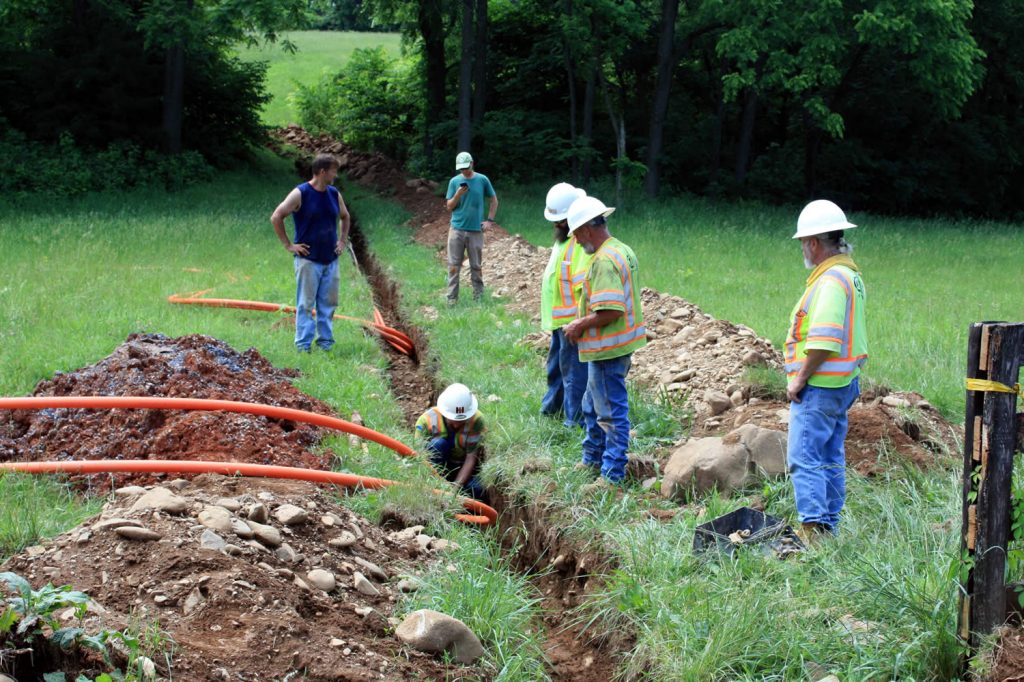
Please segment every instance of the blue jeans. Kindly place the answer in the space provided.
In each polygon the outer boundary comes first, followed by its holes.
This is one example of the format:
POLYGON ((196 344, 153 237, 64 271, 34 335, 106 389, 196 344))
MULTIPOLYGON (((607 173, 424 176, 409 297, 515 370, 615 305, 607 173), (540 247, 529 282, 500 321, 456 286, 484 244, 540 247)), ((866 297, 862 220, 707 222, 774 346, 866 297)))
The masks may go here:
MULTIPOLYGON (((465 460, 457 460, 452 458, 455 448, 455 435, 451 434, 448 438, 438 437, 428 442, 427 447, 430 462, 442 477, 449 481, 455 482, 465 460)), ((465 494, 476 499, 484 499, 484 489, 476 474, 479 467, 479 462, 476 469, 461 489, 465 494)))
POLYGON ((565 341, 563 329, 559 328, 552 332, 547 361, 547 391, 542 400, 541 413, 547 415, 564 414, 565 418, 564 423, 567 427, 584 425, 582 413, 582 401, 588 379, 587 364, 580 362, 576 345, 565 341))
POLYGON ((625 380, 631 365, 631 354, 616 358, 586 362, 588 369, 587 389, 582 402, 582 409, 584 420, 583 463, 595 467, 600 467, 601 475, 612 483, 621 481, 625 476, 625 469, 628 462, 627 450, 629 442, 630 423, 628 413, 628 400, 625 380))
POLYGON ((296 256, 294 262, 297 292, 296 297, 296 321, 295 344, 300 351, 309 351, 316 335, 318 347, 328 351, 334 344, 332 328, 332 316, 338 304, 339 288, 339 267, 337 258, 329 264, 323 264, 296 256))
POLYGON ((787 459, 795 495, 796 506, 800 522, 825 524, 834 532, 838 531, 839 517, 845 501, 845 477, 846 469, 844 443, 848 428, 847 412, 860 393, 858 378, 848 386, 840 388, 826 388, 805 385, 800 394, 801 403, 791 403, 787 459))

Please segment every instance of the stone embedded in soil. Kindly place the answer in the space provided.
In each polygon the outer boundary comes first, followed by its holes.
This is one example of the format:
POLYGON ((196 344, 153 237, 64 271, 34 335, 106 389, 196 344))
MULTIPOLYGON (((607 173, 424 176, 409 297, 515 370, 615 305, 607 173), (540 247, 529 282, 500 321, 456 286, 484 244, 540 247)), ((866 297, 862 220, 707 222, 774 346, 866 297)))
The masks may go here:
POLYGON ((282 543, 282 537, 280 531, 273 527, 250 520, 247 522, 249 527, 253 532, 256 539, 261 543, 271 547, 279 547, 282 543))
POLYGON ((247 506, 244 513, 249 520, 261 524, 265 524, 269 519, 269 513, 266 506, 261 503, 254 503, 247 506))
POLYGON ((356 564, 365 569, 368 574, 379 581, 387 581, 389 576, 385 571, 376 564, 360 557, 357 556, 352 558, 356 564))
POLYGON ((369 596, 379 596, 380 592, 376 586, 374 586, 361 572, 357 571, 353 573, 353 587, 362 594, 369 596))
POLYGON ((241 503, 236 498, 219 498, 214 503, 214 505, 224 508, 231 512, 238 512, 242 507, 241 503))
POLYGON ((284 543, 275 550, 275 555, 282 561, 286 563, 296 563, 298 559, 299 555, 288 543, 284 543))
POLYGON ((189 505, 186 499, 176 495, 172 491, 162 487, 156 487, 141 497, 132 505, 131 510, 136 511, 148 509, 154 509, 171 514, 180 514, 187 510, 189 505))
POLYGON ((135 541, 156 541, 163 537, 161 533, 145 528, 134 526, 122 526, 113 530, 116 534, 127 539, 135 541))
POLYGON ((205 549, 209 549, 217 551, 222 551, 227 547, 227 543, 222 537, 212 530, 207 527, 202 534, 200 540, 200 546, 205 549))
POLYGON ((704 394, 703 399, 708 405, 712 415, 718 415, 730 409, 733 405, 728 395, 725 392, 708 389, 704 394))
POLYGON ((303 523, 308 519, 308 515, 307 511, 295 505, 289 504, 284 504, 277 508, 274 513, 275 518, 282 524, 286 526, 297 525, 303 523))
POLYGON ((425 527, 421 525, 415 525, 403 529, 399 531, 394 531, 388 535, 389 539, 397 543, 402 544, 413 540, 425 527))
POLYGON ((404 578, 398 582, 397 586, 398 590, 404 593, 410 593, 418 591, 422 586, 420 581, 414 578, 404 578))
POLYGON ((92 530, 99 532, 106 530, 113 530, 120 527, 131 526, 142 527, 142 523, 136 520, 121 518, 110 518, 96 523, 92 526, 92 530))
POLYGON ((336 588, 336 578, 331 572, 321 569, 315 569, 308 572, 306 577, 313 586, 325 592, 330 592, 336 588))
POLYGON ((347 531, 342 531, 339 536, 328 541, 329 546, 337 548, 346 548, 354 545, 357 541, 355 535, 347 531))
POLYGON ((199 587, 194 587, 190 592, 186 598, 182 608, 183 612, 186 616, 190 615, 194 612, 205 602, 205 598, 202 593, 199 587))
POLYGON ((126 486, 114 490, 114 494, 119 497, 128 497, 145 494, 146 489, 140 486, 126 486))
POLYGON ((250 526, 245 522, 239 519, 232 519, 231 524, 231 531, 238 537, 242 539, 251 539, 255 537, 255 534, 250 526))
POLYGON ((486 653, 478 637, 461 621, 445 614, 427 608, 411 613, 396 629, 395 633, 399 640, 417 650, 433 654, 449 652, 456 661, 466 664, 472 663, 486 653))
POLYGON ((226 509, 219 506, 207 506, 198 514, 198 519, 201 524, 214 531, 225 533, 232 532, 232 514, 226 509))

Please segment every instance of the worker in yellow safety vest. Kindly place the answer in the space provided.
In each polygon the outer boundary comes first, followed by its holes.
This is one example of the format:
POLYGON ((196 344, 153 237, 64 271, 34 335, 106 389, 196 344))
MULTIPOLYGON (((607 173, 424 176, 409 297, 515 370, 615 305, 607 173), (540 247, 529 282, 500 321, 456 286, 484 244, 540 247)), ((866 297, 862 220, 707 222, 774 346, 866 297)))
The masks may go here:
POLYGON ((578 317, 564 328, 565 339, 577 345, 580 360, 588 365, 588 382, 582 408, 585 422, 582 461, 578 467, 601 473, 600 477, 582 488, 585 494, 598 492, 624 480, 630 429, 626 380, 633 352, 646 345, 646 332, 643 318, 638 260, 630 247, 610 234, 606 219, 614 210, 593 197, 585 196, 574 201, 568 212, 569 231, 592 257, 585 276, 578 317))
POLYGON ((477 499, 484 499, 485 491, 477 476, 482 457, 482 440, 484 432, 484 419, 478 408, 478 400, 467 387, 459 382, 447 387, 438 397, 437 405, 429 409, 418 418, 415 427, 418 435, 425 444, 430 462, 442 477, 456 484, 468 495, 477 499))
POLYGON ((836 534, 845 500, 845 459, 844 442, 848 428, 847 412, 859 395, 859 375, 868 355, 865 315, 866 291, 859 269, 850 256, 852 248, 844 238, 844 230, 855 228, 840 208, 830 201, 818 200, 808 204, 799 216, 795 239, 800 239, 805 265, 811 271, 803 294, 792 311, 785 348, 785 366, 788 378, 787 395, 791 402, 788 441, 788 462, 802 534, 805 539, 836 534))
POLYGON ((541 401, 541 413, 548 415, 563 415, 566 427, 583 426, 582 403, 587 381, 587 366, 580 361, 576 346, 565 341, 563 328, 576 318, 584 279, 591 257, 569 232, 567 218, 569 206, 577 199, 587 194, 583 190, 563 182, 551 187, 547 194, 544 217, 553 224, 554 241, 548 263, 543 275, 541 294, 541 328, 551 333, 546 366, 547 378, 547 390, 541 401))

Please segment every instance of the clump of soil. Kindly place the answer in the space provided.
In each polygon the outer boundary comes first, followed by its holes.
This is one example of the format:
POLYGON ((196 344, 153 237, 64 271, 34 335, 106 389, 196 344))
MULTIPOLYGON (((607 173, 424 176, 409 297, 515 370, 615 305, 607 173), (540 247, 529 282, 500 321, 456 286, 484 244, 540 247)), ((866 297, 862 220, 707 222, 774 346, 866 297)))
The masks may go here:
MULTIPOLYGON (((142 500, 153 492, 133 487, 118 489, 99 516, 41 546, 31 547, 0 567, 26 577, 36 588, 46 583, 74 585, 94 600, 83 624, 88 632, 126 628, 132 623, 157 623, 164 639, 164 652, 172 653, 170 667, 161 656, 153 656, 162 677, 200 682, 227 680, 261 682, 292 677, 305 680, 348 681, 430 679, 480 679, 480 669, 451 666, 405 647, 392 634, 396 599, 401 590, 416 588, 416 578, 431 562, 443 561, 448 542, 420 534, 421 526, 388 534, 340 505, 334 493, 305 482, 249 479, 202 475, 189 482, 178 478, 159 490, 178 507, 160 502, 151 508, 142 500), (312 572, 321 580, 329 573, 337 585, 316 585, 312 572), (262 524, 255 537, 249 522, 262 524), (129 536, 144 530, 148 539, 129 536)), ((59 614, 65 625, 73 625, 73 608, 59 614)))
MULTIPOLYGON (((0 413, 0 460, 38 461, 118 459, 182 459, 241 462, 327 469, 333 454, 328 450, 314 451, 326 432, 312 425, 240 413, 154 410, 43 409, 0 413)), ((241 353, 213 337, 193 335, 172 339, 159 334, 134 334, 99 363, 39 383, 33 396, 149 396, 231 400, 266 404, 332 415, 330 406, 299 391, 291 383, 299 371, 275 368, 253 348, 241 353)), ((117 474, 117 484, 146 484, 156 480, 152 474, 117 474)), ((101 491, 113 480, 106 475, 81 477, 101 491)))

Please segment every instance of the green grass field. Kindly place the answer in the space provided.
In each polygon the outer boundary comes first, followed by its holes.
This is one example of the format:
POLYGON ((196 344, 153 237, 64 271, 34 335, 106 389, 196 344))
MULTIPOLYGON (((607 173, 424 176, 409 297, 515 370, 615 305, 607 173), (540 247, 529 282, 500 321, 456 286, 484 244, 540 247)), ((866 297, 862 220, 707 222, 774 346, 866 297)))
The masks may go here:
POLYGON ((398 55, 400 38, 399 34, 367 32, 306 31, 283 32, 278 43, 256 47, 247 47, 239 49, 239 55, 243 60, 268 62, 267 90, 273 97, 262 112, 262 119, 265 124, 276 127, 298 122, 298 112, 291 100, 291 94, 297 91, 296 83, 307 85, 317 82, 324 73, 335 73, 343 67, 349 56, 355 49, 382 46, 391 54, 398 55), (293 54, 282 49, 280 40, 292 41, 298 48, 293 54))

